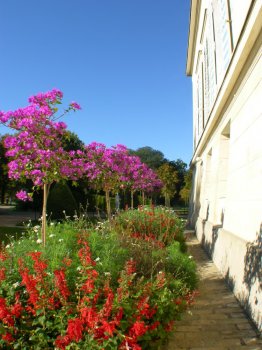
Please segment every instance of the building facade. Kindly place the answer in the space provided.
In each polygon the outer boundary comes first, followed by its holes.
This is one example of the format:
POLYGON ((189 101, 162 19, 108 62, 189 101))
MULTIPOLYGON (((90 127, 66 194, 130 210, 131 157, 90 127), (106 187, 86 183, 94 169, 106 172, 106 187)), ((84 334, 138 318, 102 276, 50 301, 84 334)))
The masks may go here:
POLYGON ((186 73, 192 77, 193 95, 193 138, 194 151, 191 163, 193 170, 193 188, 191 196, 189 222, 196 231, 197 236, 211 256, 215 264, 226 278, 236 296, 252 318, 260 330, 262 329, 262 82, 261 78, 262 74, 262 0, 191 0, 191 6, 186 73))

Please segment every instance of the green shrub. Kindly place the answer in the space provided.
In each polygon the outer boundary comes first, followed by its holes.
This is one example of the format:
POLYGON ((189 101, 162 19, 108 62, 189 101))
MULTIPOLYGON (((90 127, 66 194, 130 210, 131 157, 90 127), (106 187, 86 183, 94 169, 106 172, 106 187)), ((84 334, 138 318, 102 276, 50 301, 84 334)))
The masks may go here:
MULTIPOLYGON (((102 350, 133 348, 147 350, 152 349, 166 340, 175 320, 180 319, 182 313, 191 302, 193 295, 192 289, 196 286, 195 266, 190 257, 180 251, 180 242, 174 241, 166 247, 160 240, 161 234, 157 237, 147 234, 135 236, 122 230, 113 230, 108 220, 86 230, 80 229, 83 219, 48 225, 46 248, 40 242, 40 226, 34 226, 18 241, 12 241, 0 255, 0 347, 7 349, 45 349, 60 348, 102 350)), ((115 225, 118 229, 123 226, 115 225)))
POLYGON ((180 246, 178 242, 174 242, 169 246, 167 247, 166 270, 172 273, 176 280, 181 280, 185 286, 192 290, 193 290, 197 287, 198 281, 196 270, 196 264, 192 257, 187 254, 181 253, 180 246))
POLYGON ((53 188, 52 188, 48 197, 47 205, 47 209, 48 215, 51 215, 52 220, 60 220, 65 218, 65 214, 67 216, 73 217, 78 210, 79 209, 75 199, 68 185, 66 184, 60 183, 56 183, 53 188))
POLYGON ((162 242, 166 245, 171 244, 174 240, 179 242, 181 251, 184 252, 186 251, 186 246, 184 234, 184 224, 182 220, 177 217, 173 211, 164 207, 155 207, 144 206, 146 207, 141 207, 137 210, 127 210, 119 213, 116 217, 114 222, 115 228, 119 233, 124 231, 131 235, 136 234, 140 234, 146 236, 155 236, 156 239, 162 242))

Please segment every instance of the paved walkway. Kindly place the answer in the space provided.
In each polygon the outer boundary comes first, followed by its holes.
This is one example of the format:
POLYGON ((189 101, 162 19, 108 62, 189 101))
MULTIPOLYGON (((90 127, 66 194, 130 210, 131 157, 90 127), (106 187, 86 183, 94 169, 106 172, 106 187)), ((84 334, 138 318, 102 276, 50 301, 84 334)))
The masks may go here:
POLYGON ((177 327, 167 346, 162 350, 236 350, 240 349, 245 350, 262 350, 262 339, 258 338, 258 334, 229 289, 221 275, 213 263, 209 259, 197 240, 194 236, 190 236, 189 241, 189 250, 198 264, 198 270, 200 279, 199 288, 200 295, 196 298, 196 303, 191 309, 192 315, 186 314, 183 319, 177 323, 177 327))
POLYGON ((14 211, 12 206, 4 206, 0 205, 0 226, 8 227, 12 227, 17 226, 18 223, 22 223, 28 221, 29 219, 34 220, 34 219, 38 219, 39 215, 39 214, 32 211, 14 211))

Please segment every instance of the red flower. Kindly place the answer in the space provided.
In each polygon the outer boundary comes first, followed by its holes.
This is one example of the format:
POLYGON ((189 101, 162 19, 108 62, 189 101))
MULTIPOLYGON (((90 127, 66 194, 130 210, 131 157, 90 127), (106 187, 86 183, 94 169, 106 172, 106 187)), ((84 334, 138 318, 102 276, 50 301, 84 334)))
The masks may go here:
POLYGON ((83 245, 83 246, 80 250, 79 248, 78 255, 79 257, 83 266, 90 266, 90 265, 94 266, 96 265, 95 261, 92 260, 90 249, 87 242, 82 240, 79 240, 78 243, 83 245))
POLYGON ((7 258, 7 253, 2 251, 0 251, 0 261, 5 261, 7 258))
POLYGON ((80 319, 78 318, 74 318, 76 319, 70 319, 68 322, 68 324, 67 333, 70 339, 77 342, 81 340, 82 336, 83 328, 83 321, 80 319))
POLYGON ((112 309, 113 299, 114 301, 114 295, 111 289, 108 292, 106 301, 103 307, 102 312, 103 317, 109 317, 111 313, 112 309))
POLYGON ((136 321, 133 325, 129 331, 129 335, 134 339, 137 339, 137 337, 144 335, 148 329, 148 328, 143 321, 136 321))
POLYGON ((162 288, 165 284, 166 282, 165 273, 163 272, 159 272, 157 276, 157 286, 158 288, 162 288))
POLYGON ((142 348, 132 339, 127 339, 120 345, 119 350, 125 350, 129 349, 136 350, 142 350, 142 348))
POLYGON ((135 273, 136 269, 136 264, 134 260, 132 259, 130 259, 130 260, 126 262, 125 269, 127 273, 127 275, 133 275, 131 274, 135 273))
POLYGON ((159 321, 155 321, 154 323, 150 325, 148 329, 152 331, 153 330, 157 328, 160 324, 160 322, 159 321))
POLYGON ((6 300, 4 298, 0 297, 0 320, 3 320, 1 321, 9 326, 14 326, 14 319, 11 313, 8 309, 6 305, 6 300))
POLYGON ((85 307, 80 310, 81 316, 86 325, 90 328, 94 328, 99 319, 98 314, 95 308, 96 307, 85 307))
POLYGON ((55 285, 58 289, 64 300, 67 300, 70 294, 70 292, 68 288, 65 276, 65 272, 64 269, 59 269, 61 270, 56 270, 54 271, 55 279, 55 285))
POLYGON ((145 317, 148 319, 152 318, 152 317, 156 312, 157 311, 156 308, 150 308, 150 304, 149 306, 148 301, 149 297, 148 296, 144 296, 146 297, 141 298, 137 306, 138 311, 139 309, 140 315, 146 316, 145 317))
POLYGON ((56 340, 55 341, 55 346, 59 348, 60 349, 65 350, 66 346, 69 345, 71 341, 70 340, 69 336, 65 335, 66 336, 58 336, 56 340))
POLYGON ((11 308, 11 314, 15 316, 17 318, 19 318, 21 315, 23 308, 21 304, 21 303, 18 302, 14 304, 11 308))
POLYGON ((91 293, 93 291, 94 287, 94 281, 90 279, 88 279, 83 285, 81 288, 81 290, 82 290, 86 293, 91 293))
POLYGON ((164 329, 166 330, 164 331, 171 332, 173 330, 174 324, 175 323, 173 320, 171 321, 166 324, 164 329))
POLYGON ((64 265, 69 267, 69 265, 70 267, 72 263, 72 259, 65 257, 63 260, 64 265))
POLYGON ((8 333, 6 333, 2 335, 2 339, 8 343, 11 343, 14 339, 12 335, 13 334, 11 334, 7 332, 8 333))
MULTIPOLYGON (((20 259, 19 263, 20 267, 19 271, 22 278, 22 280, 21 284, 25 286, 27 291, 29 295, 29 303, 30 303, 35 307, 37 307, 37 304, 39 300, 39 293, 37 289, 37 281, 35 277, 29 274, 29 269, 25 267, 23 267, 23 263, 20 259)), ((33 308, 32 310, 30 306, 28 306, 28 311, 32 312, 33 308)))
POLYGON ((1 268, 0 269, 0 282, 5 280, 6 275, 5 277, 5 271, 6 271, 5 267, 1 268))

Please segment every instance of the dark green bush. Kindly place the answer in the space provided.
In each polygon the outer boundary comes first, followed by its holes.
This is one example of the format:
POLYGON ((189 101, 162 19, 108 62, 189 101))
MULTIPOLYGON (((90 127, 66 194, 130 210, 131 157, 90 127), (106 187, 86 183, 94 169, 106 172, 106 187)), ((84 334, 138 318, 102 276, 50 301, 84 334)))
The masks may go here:
POLYGON ((78 210, 78 206, 76 201, 68 185, 66 184, 60 183, 56 183, 53 188, 52 188, 48 197, 47 205, 47 209, 48 215, 50 215, 52 219, 57 220, 65 219, 65 215, 68 216, 73 217, 73 216, 78 210))

